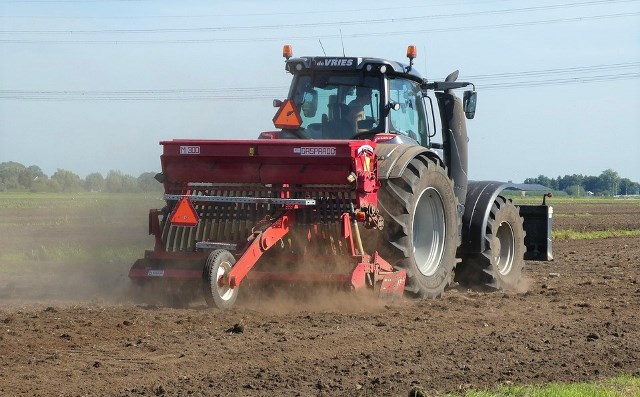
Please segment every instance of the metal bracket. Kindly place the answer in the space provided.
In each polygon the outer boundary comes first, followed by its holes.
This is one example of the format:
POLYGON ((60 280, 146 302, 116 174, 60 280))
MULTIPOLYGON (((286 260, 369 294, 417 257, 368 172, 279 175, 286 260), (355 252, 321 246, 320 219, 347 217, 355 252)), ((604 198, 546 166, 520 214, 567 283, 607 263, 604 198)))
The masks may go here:
POLYGON ((316 205, 316 199, 302 199, 280 198, 245 197, 219 196, 187 195, 164 194, 164 199, 168 201, 176 201, 186 197, 190 200, 196 202, 211 202, 232 203, 265 204, 297 205, 300 206, 312 206, 316 205))
POLYGON ((197 242, 196 244, 196 248, 199 249, 224 249, 230 251, 236 251, 237 249, 237 244, 215 242, 203 241, 201 242, 197 242))

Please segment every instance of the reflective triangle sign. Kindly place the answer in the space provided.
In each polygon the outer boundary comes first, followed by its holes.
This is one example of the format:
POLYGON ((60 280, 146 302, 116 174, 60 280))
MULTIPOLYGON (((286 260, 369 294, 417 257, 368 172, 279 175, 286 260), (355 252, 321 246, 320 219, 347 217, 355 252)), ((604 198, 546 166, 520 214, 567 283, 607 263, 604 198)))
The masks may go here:
POLYGON ((170 221, 172 225, 179 226, 187 226, 192 227, 198 225, 198 215, 190 201, 184 196, 177 204, 174 209, 170 217, 170 221))
POLYGON ((285 100, 280 107, 277 112, 273 119, 273 122, 276 128, 287 129, 297 129, 301 126, 302 122, 299 112, 292 100, 285 100))

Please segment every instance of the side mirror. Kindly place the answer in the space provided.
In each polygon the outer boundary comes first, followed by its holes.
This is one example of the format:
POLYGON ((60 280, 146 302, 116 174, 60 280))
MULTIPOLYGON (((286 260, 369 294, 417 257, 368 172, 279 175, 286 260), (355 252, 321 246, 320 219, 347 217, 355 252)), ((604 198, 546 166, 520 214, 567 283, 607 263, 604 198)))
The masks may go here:
POLYGON ((301 109, 305 117, 315 117, 317 111, 318 103, 318 93, 314 90, 312 91, 305 91, 303 95, 303 101, 301 107, 301 109))
POLYGON ((463 108, 467 119, 473 119, 475 115, 477 99, 477 91, 465 91, 463 97, 463 108))
POLYGON ((273 107, 276 108, 280 108, 282 106, 283 102, 283 101, 278 99, 274 99, 273 102, 273 107))

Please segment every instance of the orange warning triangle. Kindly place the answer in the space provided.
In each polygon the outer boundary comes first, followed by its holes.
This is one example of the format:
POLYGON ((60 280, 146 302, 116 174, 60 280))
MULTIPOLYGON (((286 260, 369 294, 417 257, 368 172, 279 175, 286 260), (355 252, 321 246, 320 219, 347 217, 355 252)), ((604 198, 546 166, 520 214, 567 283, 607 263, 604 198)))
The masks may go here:
POLYGON ((170 217, 170 221, 172 225, 179 226, 196 226, 198 223, 198 216, 193 206, 189 200, 184 196, 178 203, 175 207, 170 217))
POLYGON ((302 122, 301 118, 297 109, 292 100, 285 100, 280 107, 277 112, 273 119, 273 122, 276 128, 287 129, 297 129, 301 126, 302 122))

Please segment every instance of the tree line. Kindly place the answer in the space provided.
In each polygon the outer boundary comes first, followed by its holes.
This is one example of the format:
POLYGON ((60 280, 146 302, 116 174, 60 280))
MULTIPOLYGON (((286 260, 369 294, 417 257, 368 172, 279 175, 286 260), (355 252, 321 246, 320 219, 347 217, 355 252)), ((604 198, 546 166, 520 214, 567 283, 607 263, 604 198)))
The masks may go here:
POLYGON ((589 176, 578 174, 559 176, 556 178, 550 178, 541 174, 535 178, 529 178, 525 179, 524 183, 540 184, 556 191, 562 191, 572 196, 586 196, 590 195, 603 196, 632 195, 636 195, 640 194, 640 183, 634 182, 627 178, 621 178, 617 172, 611 169, 607 169, 598 176, 589 176))
MULTIPOLYGON (((84 179, 69 170, 59 169, 49 177, 36 165, 26 166, 16 162, 2 162, 0 166, 0 191, 62 192, 72 192, 87 191, 116 193, 133 192, 155 192, 162 191, 162 184, 156 181, 154 172, 145 172, 136 177, 121 172, 117 170, 112 170, 105 176, 97 172, 89 174, 84 179)), ((541 175, 535 178, 527 178, 523 183, 539 184, 556 191, 562 191, 571 196, 577 196, 596 195, 601 196, 634 195, 640 194, 640 183, 634 182, 626 178, 621 178, 615 170, 607 169, 598 176, 589 176, 578 174, 560 176, 553 178, 541 175)))
POLYGON ((46 175, 39 166, 34 165, 28 166, 15 162, 2 162, 0 166, 0 191, 60 192, 79 192, 83 191, 116 193, 133 192, 156 192, 164 190, 161 184, 154 179, 156 172, 145 172, 136 177, 121 172, 117 170, 112 170, 105 176, 97 172, 89 174, 84 179, 69 170, 59 169, 51 176, 46 175))

